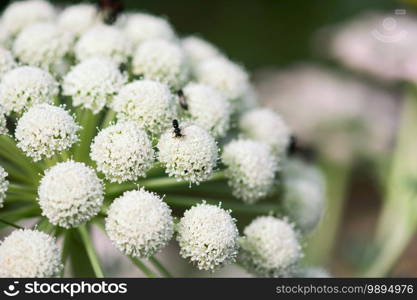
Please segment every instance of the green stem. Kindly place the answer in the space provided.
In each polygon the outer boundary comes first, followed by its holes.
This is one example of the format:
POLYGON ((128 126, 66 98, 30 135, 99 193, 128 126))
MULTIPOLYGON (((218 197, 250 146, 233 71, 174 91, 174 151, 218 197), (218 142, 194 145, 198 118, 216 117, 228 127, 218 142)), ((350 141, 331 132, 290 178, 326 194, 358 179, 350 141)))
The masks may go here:
POLYGON ((151 257, 149 260, 157 269, 164 277, 171 278, 173 277, 171 273, 161 264, 159 260, 154 257, 151 257))
POLYGON ((417 174, 417 140, 414 135, 417 131, 417 91, 415 86, 410 85, 407 90, 407 94, 402 107, 401 121, 388 179, 386 197, 378 224, 376 236, 375 245, 379 247, 379 251, 363 275, 374 277, 385 276, 392 268, 409 243, 410 239, 416 231, 417 223, 416 187, 411 183, 416 182, 417 174))
MULTIPOLYGON (((18 166, 14 164, 9 161, 5 161, 4 159, 0 159, 0 164, 6 171, 8 174, 8 178, 14 181, 27 184, 29 185, 33 185, 34 183, 31 177, 27 175, 25 175, 25 171, 23 170, 18 166)), ((0 158, 1 158, 1 152, 0 154, 0 158)))
POLYGON ((129 257, 132 262, 148 277, 154 278, 157 277, 155 273, 151 270, 142 262, 138 259, 137 258, 129 257))
POLYGON ((12 222, 7 221, 2 219, 0 219, 0 223, 2 223, 9 226, 13 227, 17 229, 24 229, 24 228, 12 222))
POLYGON ((8 187, 8 192, 13 193, 26 192, 32 194, 36 194, 37 191, 35 187, 22 184, 14 183, 10 183, 8 187))
POLYGON ((326 179, 327 194, 325 214, 318 228, 312 235, 308 237, 305 261, 312 265, 323 265, 327 264, 332 256, 332 252, 337 241, 337 233, 338 233, 342 217, 345 197, 350 175, 351 167, 347 164, 340 164, 328 161, 321 161, 321 167, 326 179))
POLYGON ((109 126, 116 118, 116 112, 111 109, 108 109, 103 120, 101 124, 101 128, 103 129, 109 126))
POLYGON ((97 131, 97 123, 99 119, 99 114, 94 114, 91 110, 87 109, 79 110, 80 124, 82 127, 80 134, 80 141, 78 146, 75 150, 75 158, 77 161, 90 162, 89 156, 90 146, 91 142, 95 135, 97 131))
POLYGON ((92 267, 97 278, 104 278, 104 275, 96 252, 94 248, 88 232, 84 224, 78 228, 82 240, 84 245, 92 267))

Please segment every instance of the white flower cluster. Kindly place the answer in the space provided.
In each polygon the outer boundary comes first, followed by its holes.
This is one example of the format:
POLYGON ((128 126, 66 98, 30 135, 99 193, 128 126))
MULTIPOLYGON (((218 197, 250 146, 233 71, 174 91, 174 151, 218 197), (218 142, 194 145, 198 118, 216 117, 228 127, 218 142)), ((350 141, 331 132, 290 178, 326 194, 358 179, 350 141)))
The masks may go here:
POLYGON ((157 146, 159 151, 158 156, 160 162, 165 166, 167 174, 176 178, 198 184, 210 178, 216 166, 218 158, 218 148, 214 139, 205 129, 193 124, 181 124, 179 127, 181 136, 177 136, 172 129, 167 130, 160 138, 157 146))
POLYGON ((4 110, 0 104, 0 135, 4 135, 8 134, 7 123, 6 115, 4 111, 4 110))
POLYGON ((32 24, 24 28, 19 34, 13 44, 13 53, 19 60, 22 63, 40 67, 47 70, 51 70, 53 66, 59 63, 71 51, 73 42, 73 36, 68 32, 60 29, 55 23, 50 22, 48 23, 38 23, 32 24))
POLYGON ((110 59, 117 63, 117 64, 126 63, 128 58, 132 53, 130 41, 126 39, 121 30, 117 29, 116 27, 103 24, 99 24, 90 29, 83 34, 81 36, 74 49, 77 60, 83 61, 92 57, 102 57, 110 59))
POLYGON ((8 115, 13 112, 20 115, 26 110, 35 104, 46 103, 52 104, 59 93, 58 84, 55 80, 49 73, 38 68, 37 67, 23 66, 14 69, 6 73, 3 77, 0 83, 0 102, 8 115))
POLYGON ((259 276, 266 277, 286 277, 290 275, 301 257, 301 247, 297 235, 292 226, 285 220, 278 219, 271 216, 264 216, 257 218, 248 225, 244 230, 244 235, 240 240, 240 244, 241 250, 239 254, 239 262, 249 271, 259 276))
POLYGON ((272 191, 275 181, 276 173, 278 169, 278 160, 271 152, 269 147, 262 143, 251 140, 240 139, 231 142, 225 146, 222 156, 222 161, 226 166, 226 175, 229 180, 229 184, 233 189, 233 194, 247 203, 252 204, 266 196, 272 191))
POLYGON ((126 82, 127 78, 120 71, 116 63, 106 58, 93 57, 85 60, 72 68, 70 72, 64 78, 62 86, 64 95, 72 97, 73 103, 76 106, 81 106, 86 109, 90 109, 95 113, 97 113, 107 105, 111 103, 114 97, 126 82))
POLYGON ((69 149, 72 145, 78 141, 77 131, 81 128, 76 123, 73 117, 63 108, 46 104, 40 104, 30 108, 18 121, 16 126, 15 135, 17 142, 17 146, 30 157, 35 161, 41 160, 43 157, 50 158, 55 154, 64 150, 69 149))
POLYGON ((235 223, 235 219, 231 218, 230 212, 223 209, 219 206, 210 205, 203 202, 193 207, 186 211, 177 226, 177 240, 181 248, 180 253, 182 257, 188 259, 193 263, 201 270, 208 270, 213 271, 223 266, 234 262, 238 252, 238 240, 239 234, 235 223))
POLYGON ((143 129, 152 135, 159 135, 164 131, 171 126, 172 120, 177 117, 174 99, 168 87, 164 84, 156 81, 148 80, 141 80, 132 82, 122 87, 112 103, 113 110, 117 112, 118 119, 122 121, 133 121, 137 123, 139 127, 143 129))
POLYGON ((90 28, 99 21, 97 17, 98 13, 95 5, 89 4, 77 4, 70 6, 66 7, 59 15, 57 20, 59 27, 73 34, 78 37, 85 32, 90 28))
POLYGON ((213 45, 206 41, 198 37, 194 36, 189 36, 191 37, 184 38, 181 42, 184 50, 190 61, 191 66, 193 71, 195 70, 200 63, 204 61, 212 58, 217 57, 222 55, 220 51, 213 45))
POLYGON ((4 75, 5 74, 9 71, 16 67, 17 64, 16 63, 11 52, 5 48, 1 47, 0 48, 0 81, 4 75))
POLYGON ((9 182, 7 179, 8 174, 7 173, 0 165, 0 208, 4 207, 3 206, 4 201, 6 197, 6 193, 8 189, 9 183, 9 182))
POLYGON ((152 167, 154 160, 154 153, 151 142, 145 132, 140 129, 134 122, 125 122, 110 126, 101 131, 95 138, 91 146, 91 157, 97 165, 97 169, 103 173, 107 179, 113 182, 115 181, 120 183, 129 180, 136 180, 140 177, 144 177, 147 171, 152 167))
POLYGON ((190 83, 184 87, 183 91, 187 107, 188 107, 186 113, 189 113, 189 121, 194 123, 209 131, 214 137, 223 137, 227 132, 230 126, 230 119, 232 111, 231 106, 227 99, 215 89, 207 85, 195 83, 190 83))
POLYGON ((158 195, 141 189, 134 191, 127 191, 120 197, 114 200, 107 212, 107 216, 105 225, 108 236, 120 251, 125 254, 133 257, 146 258, 152 256, 165 247, 172 237, 174 232, 174 223, 171 214, 171 210, 168 206, 158 195))
POLYGON ((46 216, 50 223, 66 228, 76 227, 86 222, 96 215, 100 211, 103 201, 103 186, 101 181, 97 176, 93 169, 80 162, 67 161, 58 164, 47 170, 44 176, 41 180, 38 191, 39 203, 42 210, 42 215, 46 216))
POLYGON ((33 278, 58 277, 59 276, 63 266, 61 262, 61 254, 54 238, 42 232, 35 230, 15 230, 0 243, 0 277, 3 278, 7 277, 24 278, 28 277, 33 278))

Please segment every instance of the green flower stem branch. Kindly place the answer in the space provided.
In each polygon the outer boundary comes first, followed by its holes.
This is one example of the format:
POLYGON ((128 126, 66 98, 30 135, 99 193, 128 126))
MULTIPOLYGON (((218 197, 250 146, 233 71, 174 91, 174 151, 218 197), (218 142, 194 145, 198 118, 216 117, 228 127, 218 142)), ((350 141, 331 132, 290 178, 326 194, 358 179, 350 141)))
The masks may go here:
POLYGON ((104 276, 99 259, 95 250, 88 231, 85 225, 81 225, 83 226, 78 227, 79 232, 84 245, 92 267, 97 278, 104 278, 104 276))
POLYGON ((381 216, 378 225, 376 235, 375 246, 379 249, 371 263, 362 275, 372 277, 386 276, 392 268, 409 243, 417 228, 417 195, 416 191, 417 171, 417 140, 415 136, 417 129, 417 90, 415 86, 410 85, 407 90, 407 94, 403 104, 401 120, 396 146, 390 168, 386 194, 386 199, 383 205, 381 216))
POLYGON ((97 130, 98 121, 101 115, 99 114, 94 114, 90 109, 85 109, 77 108, 77 115, 81 126, 80 137, 80 141, 78 146, 75 150, 75 160, 80 161, 89 162, 90 160, 89 155, 91 142, 96 134, 97 130))
POLYGON ((324 265, 329 262, 337 240, 337 234, 339 230, 345 200, 346 192, 348 187, 351 169, 348 163, 343 164, 332 161, 325 160, 321 160, 321 168, 326 178, 327 194, 327 208, 324 214, 323 219, 315 232, 307 238, 307 246, 305 259, 309 264, 316 265, 324 265))

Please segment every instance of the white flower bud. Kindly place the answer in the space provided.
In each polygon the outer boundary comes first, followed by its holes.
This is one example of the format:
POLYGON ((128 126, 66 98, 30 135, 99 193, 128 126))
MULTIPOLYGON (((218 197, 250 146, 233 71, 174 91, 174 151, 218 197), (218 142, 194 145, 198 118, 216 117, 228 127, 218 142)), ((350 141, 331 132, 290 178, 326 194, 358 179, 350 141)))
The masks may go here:
POLYGON ((183 180, 198 184, 210 178, 217 163, 218 157, 218 147, 213 137, 204 129, 196 125, 190 124, 181 124, 179 128, 181 136, 176 136, 173 129, 167 130, 161 137, 157 146, 159 150, 159 161, 165 166, 167 174, 176 178, 179 180, 183 180))
POLYGON ((282 203, 286 213, 296 224, 303 233, 308 233, 315 229, 322 217, 324 212, 325 202, 325 193, 326 189, 325 184, 325 179, 318 169, 299 160, 290 160, 287 163, 283 172, 284 176, 284 196, 282 200, 282 203))
POLYGON ((180 254, 183 258, 188 259, 193 263, 201 270, 209 270, 214 271, 226 265, 234 262, 238 251, 238 242, 239 234, 235 223, 235 219, 231 217, 230 212, 223 209, 218 206, 209 205, 204 202, 193 207, 186 211, 177 226, 177 240, 181 249, 180 254))
POLYGON ((58 84, 52 76, 47 72, 36 67, 24 66, 13 69, 4 75, 0 83, 0 102, 8 115, 13 112, 20 114, 33 105, 43 103, 47 103, 52 104, 59 91, 58 88, 58 84))
POLYGON ((19 60, 22 63, 41 67, 47 70, 50 70, 52 66, 64 58, 72 49, 74 39, 71 33, 62 30, 53 23, 47 23, 45 22, 32 24, 24 28, 17 37, 13 45, 13 53, 19 60))
POLYGON ((111 103, 114 97, 125 83, 127 79, 120 71, 116 63, 108 59, 102 58, 90 58, 73 67, 69 73, 64 77, 63 86, 63 94, 72 97, 74 106, 83 106, 84 108, 92 110, 94 113, 98 113, 104 106, 111 103))
POLYGON ((97 10, 95 5, 89 4, 75 4, 67 7, 62 11, 58 17, 58 26, 65 30, 70 32, 76 36, 80 36, 82 34, 94 25, 98 21, 97 14, 97 10))
POLYGON ((83 61, 92 57, 102 57, 110 59, 119 64, 127 62, 128 58, 131 54, 132 48, 129 40, 127 40, 122 31, 115 27, 103 24, 99 24, 90 29, 83 34, 75 46, 75 54, 78 60, 83 61))
POLYGON ((229 184, 233 190, 233 195, 247 203, 252 204, 266 196, 272 191, 275 181, 275 176, 278 169, 278 161, 271 152, 268 146, 260 142, 249 140, 236 140, 231 142, 224 147, 224 151, 222 155, 222 161, 227 167, 225 172, 229 184))
POLYGON ((174 224, 170 207, 157 195, 142 189, 134 191, 127 191, 120 197, 114 200, 108 211, 105 225, 107 233, 110 239, 120 251, 126 255, 142 258, 146 258, 152 256, 166 246, 173 236, 174 228, 174 224))
POLYGON ((175 34, 171 26, 165 19, 151 15, 142 13, 135 13, 127 16, 126 22, 123 30, 129 40, 131 40, 135 47, 139 45, 143 42, 147 40, 154 39, 158 39, 175 40, 175 34))
POLYGON ((38 190, 39 202, 43 215, 47 217, 50 223, 66 228, 76 227, 85 223, 95 216, 99 212, 103 202, 103 186, 101 181, 97 176, 93 169, 80 162, 68 161, 56 165, 46 171, 44 176, 41 180, 40 185, 38 190))
POLYGON ((140 177, 145 176, 147 171, 152 167, 154 160, 154 153, 151 142, 145 132, 140 129, 134 122, 127 122, 125 123, 119 123, 108 127, 102 130, 95 138, 91 147, 91 157, 96 163, 97 169, 103 173, 108 180, 119 183, 130 180, 136 180, 140 177))
POLYGON ((245 137, 262 142, 270 146, 274 153, 279 154, 285 153, 290 139, 290 130, 279 114, 267 108, 258 108, 249 111, 242 116, 239 123, 239 127, 245 137))
POLYGON ((9 71, 16 67, 17 65, 10 51, 4 48, 0 47, 0 81, 4 75, 5 74, 9 71))
POLYGON ((4 201, 6 197, 6 193, 8 189, 9 183, 9 182, 7 179, 8 174, 0 165, 0 208, 4 207, 3 206, 4 201))
POLYGON ((28 25, 38 22, 47 21, 52 21, 55 16, 55 11, 53 7, 49 2, 41 0, 27 0, 25 1, 17 1, 10 4, 4 11, 2 17, 2 25, 10 35, 15 35, 28 25))
POLYGON ((181 48, 176 44, 167 40, 157 39, 144 41, 137 49, 133 56, 132 69, 133 74, 142 76, 146 79, 149 79, 159 81, 168 85, 174 89, 180 89, 185 83, 188 77, 188 67, 185 54, 181 48))
POLYGON ((195 36, 191 36, 184 38, 181 42, 182 46, 186 54, 190 60, 192 66, 194 70, 197 66, 204 61, 214 57, 222 56, 221 52, 213 45, 205 40, 199 37, 195 36))
POLYGON ((0 243, 0 277, 5 278, 5 277, 24 278, 33 278, 58 277, 63 267, 61 260, 61 254, 59 248, 57 247, 55 238, 36 230, 24 229, 26 230, 15 230, 0 243))
POLYGON ((294 267, 302 256, 301 247, 296 233, 291 225, 286 221, 270 216, 263 216, 257 218, 248 225, 244 230, 244 236, 240 240, 240 244, 241 250, 239 256, 240 263, 250 272, 262 277, 286 277, 290 275, 294 267))
POLYGON ((158 135, 171 126, 172 120, 176 118, 176 109, 173 97, 168 87, 164 84, 155 81, 147 80, 141 80, 139 81, 135 81, 124 86, 115 98, 112 107, 117 113, 117 119, 125 121, 134 121, 143 129, 153 135, 158 135))
POLYGON ((249 84, 248 79, 248 75, 242 67, 234 63, 223 57, 217 56, 205 60, 197 67, 195 76, 199 82, 212 86, 220 91, 229 101, 239 101, 246 91, 249 84))
POLYGON ((45 157, 49 158, 57 153, 70 148, 74 143, 78 141, 77 132, 80 128, 76 123, 73 117, 63 108, 46 104, 40 104, 32 107, 26 112, 22 116, 18 121, 16 127, 15 135, 17 142, 17 146, 28 156, 32 158, 36 161, 40 160, 45 157))
POLYGON ((230 104, 224 96, 215 89, 207 85, 195 83, 189 83, 183 90, 186 103, 188 107, 187 111, 184 112, 190 115, 189 117, 190 121, 209 131, 214 137, 223 137, 227 132, 230 126, 230 117, 232 112, 230 104))

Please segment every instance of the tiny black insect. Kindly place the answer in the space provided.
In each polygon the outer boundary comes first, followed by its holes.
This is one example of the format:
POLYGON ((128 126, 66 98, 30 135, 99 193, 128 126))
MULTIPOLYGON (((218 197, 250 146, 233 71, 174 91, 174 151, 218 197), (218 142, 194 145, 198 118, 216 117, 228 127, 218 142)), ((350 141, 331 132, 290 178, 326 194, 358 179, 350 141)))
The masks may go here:
POLYGON ((184 135, 181 133, 181 129, 179 128, 179 124, 177 120, 175 118, 172 123, 173 124, 175 137, 181 137, 184 135))
POLYGON ((182 90, 179 90, 177 93, 179 98, 179 102, 181 107, 186 110, 188 110, 188 105, 184 94, 182 90))
POLYGON ((123 10, 123 5, 122 1, 118 0, 99 0, 97 4, 103 20, 104 22, 105 23, 109 25, 113 24, 116 20, 118 16, 123 10))

